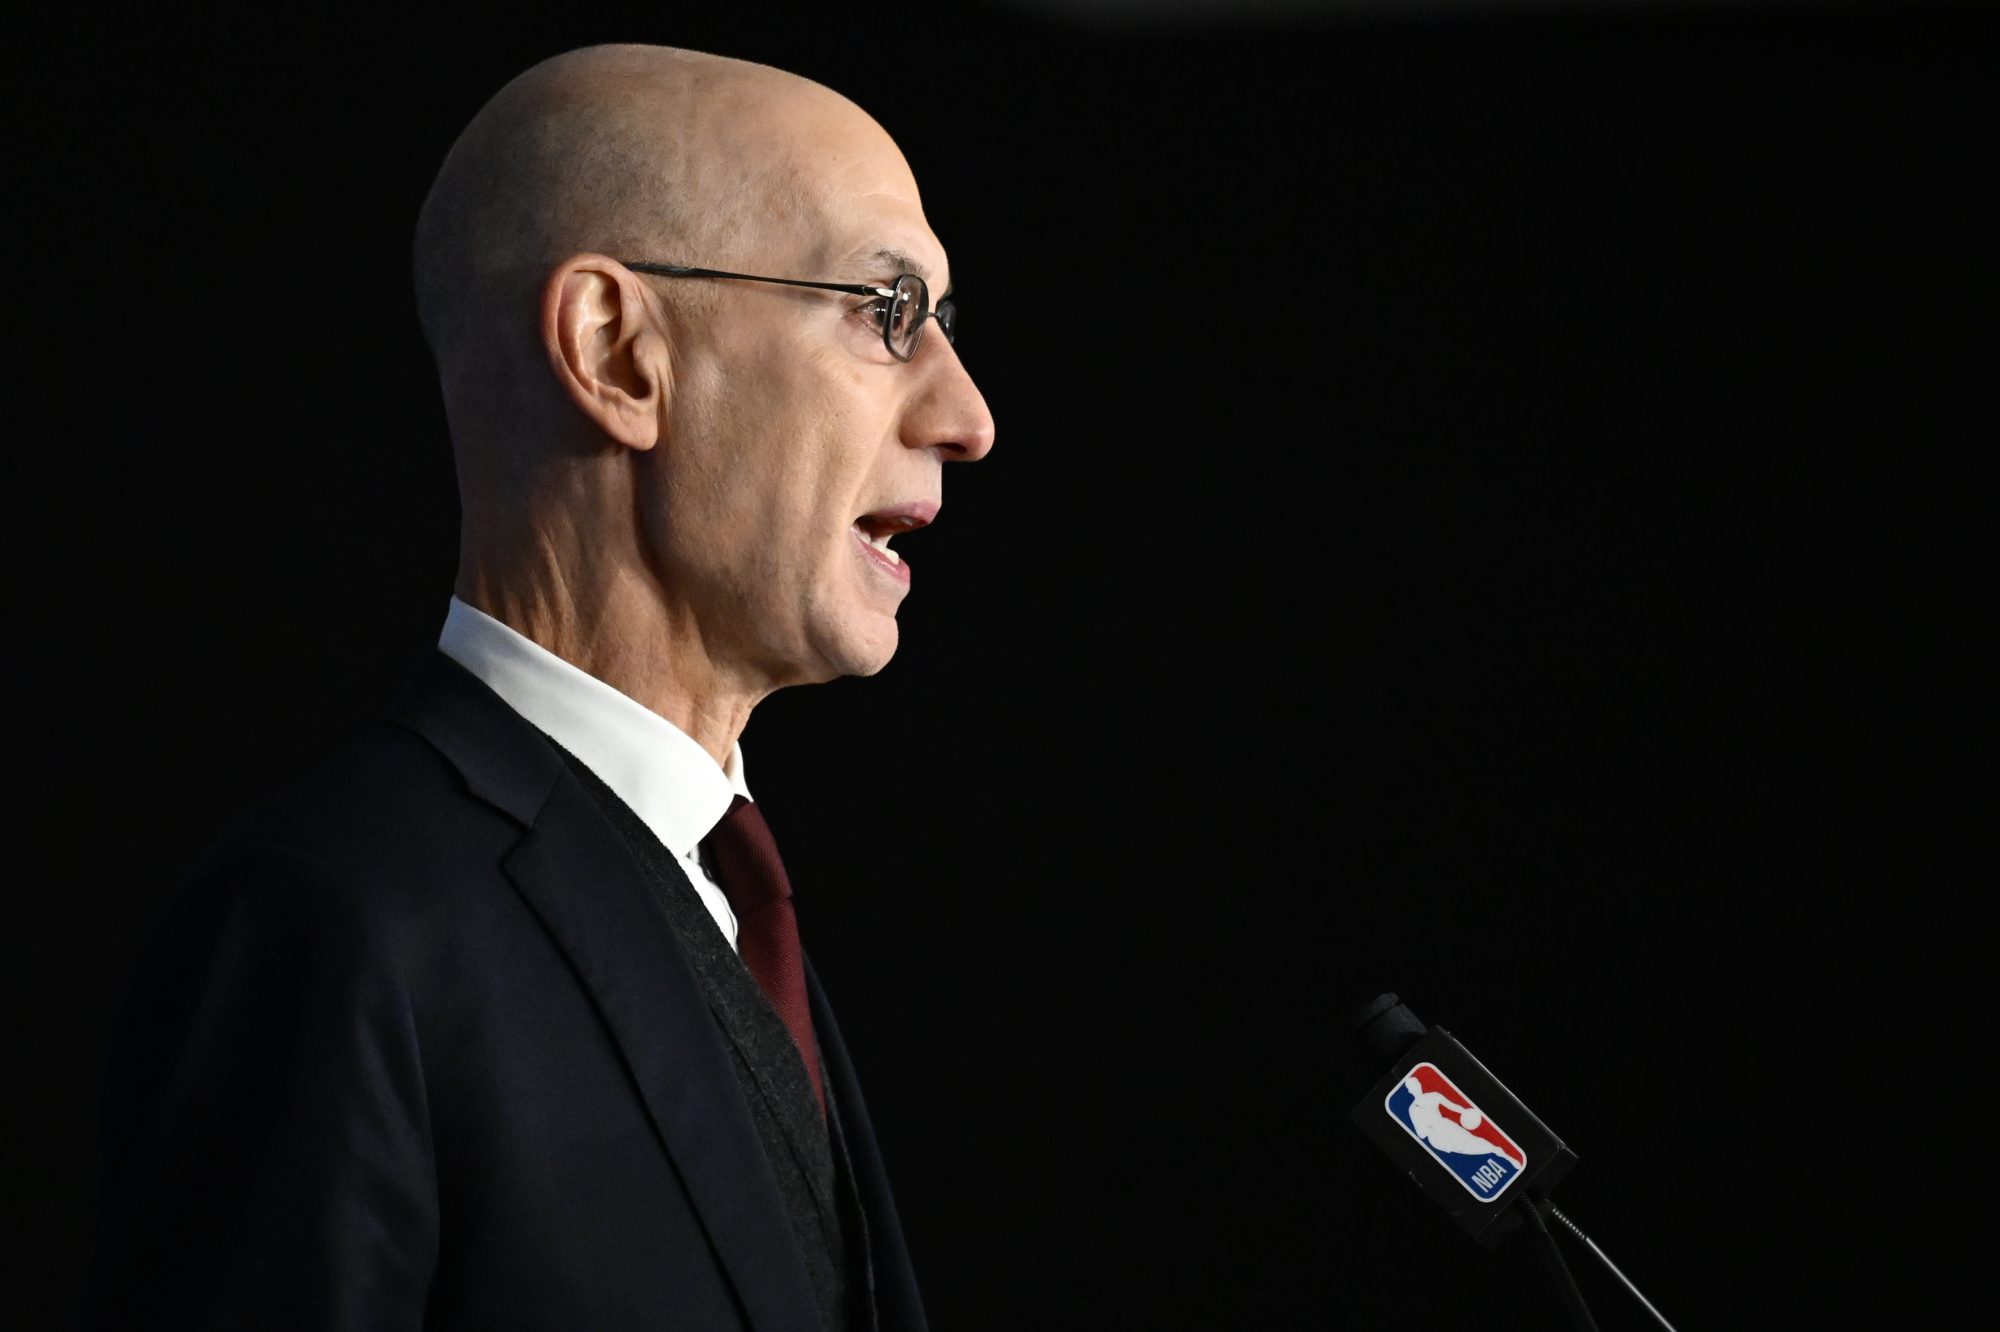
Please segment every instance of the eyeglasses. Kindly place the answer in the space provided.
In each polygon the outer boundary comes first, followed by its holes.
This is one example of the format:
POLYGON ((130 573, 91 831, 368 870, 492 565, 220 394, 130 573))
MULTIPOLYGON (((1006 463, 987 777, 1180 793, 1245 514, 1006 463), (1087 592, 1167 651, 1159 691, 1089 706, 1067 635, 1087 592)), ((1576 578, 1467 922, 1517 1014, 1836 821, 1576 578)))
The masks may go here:
POLYGON ((744 280, 878 297, 879 322, 885 347, 898 361, 907 362, 915 356, 926 321, 935 319, 948 343, 955 341, 956 302, 949 296, 940 299, 934 309, 929 303, 928 286, 920 276, 908 273, 900 274, 889 287, 872 284, 847 284, 763 276, 678 265, 637 262, 628 262, 625 266, 634 271, 664 277, 744 280))

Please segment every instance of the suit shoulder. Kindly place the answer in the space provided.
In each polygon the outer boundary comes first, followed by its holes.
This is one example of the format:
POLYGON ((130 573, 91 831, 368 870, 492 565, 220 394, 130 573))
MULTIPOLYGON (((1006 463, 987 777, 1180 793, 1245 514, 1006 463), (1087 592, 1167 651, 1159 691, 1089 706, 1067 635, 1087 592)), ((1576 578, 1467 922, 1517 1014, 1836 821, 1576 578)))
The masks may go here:
POLYGON ((235 819, 196 866, 189 886, 282 892, 285 883, 310 883, 312 894, 334 898, 325 906, 368 913, 417 911, 426 914, 447 904, 454 887, 489 876, 521 832, 520 826, 466 789, 455 768, 421 737, 393 722, 377 722, 347 747, 235 819))

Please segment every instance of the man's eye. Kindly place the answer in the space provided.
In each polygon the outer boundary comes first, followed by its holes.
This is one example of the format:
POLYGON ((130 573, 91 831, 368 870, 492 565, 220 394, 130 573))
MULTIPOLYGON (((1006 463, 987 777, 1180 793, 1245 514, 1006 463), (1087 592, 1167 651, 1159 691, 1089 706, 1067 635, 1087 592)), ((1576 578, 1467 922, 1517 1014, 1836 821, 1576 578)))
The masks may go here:
POLYGON ((857 307, 857 313, 864 313, 879 325, 887 319, 889 312, 889 302, 887 298, 877 298, 857 307))

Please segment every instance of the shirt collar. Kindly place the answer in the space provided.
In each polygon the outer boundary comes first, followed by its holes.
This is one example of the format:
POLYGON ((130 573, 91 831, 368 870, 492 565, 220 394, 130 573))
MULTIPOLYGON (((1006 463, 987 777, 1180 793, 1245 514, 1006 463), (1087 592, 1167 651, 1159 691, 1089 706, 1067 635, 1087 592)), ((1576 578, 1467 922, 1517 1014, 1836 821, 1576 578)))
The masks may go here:
POLYGON ((438 649, 474 674, 520 715, 576 757, 628 805, 674 855, 686 858, 729 810, 735 794, 749 798, 740 745, 733 745, 726 764, 720 765, 688 735, 662 717, 501 622, 453 596, 438 644, 438 649))

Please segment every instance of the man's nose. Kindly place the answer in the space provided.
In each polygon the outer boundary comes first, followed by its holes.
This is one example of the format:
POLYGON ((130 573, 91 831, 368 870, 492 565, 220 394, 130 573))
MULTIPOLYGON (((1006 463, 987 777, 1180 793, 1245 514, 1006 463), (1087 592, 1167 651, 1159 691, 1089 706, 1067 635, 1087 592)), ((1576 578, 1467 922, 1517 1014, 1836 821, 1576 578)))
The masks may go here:
POLYGON ((985 401, 951 345, 942 337, 931 337, 920 349, 908 367, 924 375, 924 383, 904 418, 903 442, 911 448, 936 448, 945 461, 975 461, 985 456, 993 446, 995 425, 985 401))

